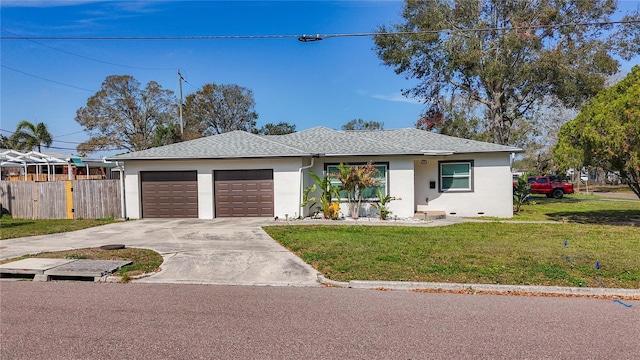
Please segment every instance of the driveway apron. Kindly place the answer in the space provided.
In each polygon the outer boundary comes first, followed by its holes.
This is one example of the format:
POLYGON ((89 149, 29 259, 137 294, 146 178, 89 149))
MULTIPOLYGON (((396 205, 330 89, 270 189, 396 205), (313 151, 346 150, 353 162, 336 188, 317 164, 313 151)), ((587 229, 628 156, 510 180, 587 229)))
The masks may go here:
POLYGON ((162 271, 147 277, 135 280, 135 282, 158 283, 222 284, 286 286, 319 286, 317 279, 317 271, 269 237, 262 229, 261 225, 267 225, 274 220, 262 218, 232 218, 208 220, 190 219, 171 220, 173 219, 140 220, 117 223, 73 232, 5 240, 0 241, 0 259, 20 256, 25 254, 99 246, 107 244, 123 244, 129 247, 149 248, 162 254, 164 261, 161 267, 162 271))

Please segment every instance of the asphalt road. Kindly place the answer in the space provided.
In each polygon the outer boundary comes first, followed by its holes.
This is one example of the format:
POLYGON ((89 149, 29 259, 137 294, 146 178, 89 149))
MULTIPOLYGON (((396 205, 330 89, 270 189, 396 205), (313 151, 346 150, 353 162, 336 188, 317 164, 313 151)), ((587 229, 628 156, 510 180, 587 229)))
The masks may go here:
POLYGON ((397 291, 381 291, 328 288, 271 287, 152 284, 103 284, 68 282, 39 283, 1 281, 0 286, 0 359, 188 359, 205 358, 234 359, 481 359, 485 358, 572 359, 600 358, 617 359, 637 359, 640 352, 640 301, 628 301, 630 308, 609 300, 577 298, 523 297, 481 295, 432 294, 397 291))

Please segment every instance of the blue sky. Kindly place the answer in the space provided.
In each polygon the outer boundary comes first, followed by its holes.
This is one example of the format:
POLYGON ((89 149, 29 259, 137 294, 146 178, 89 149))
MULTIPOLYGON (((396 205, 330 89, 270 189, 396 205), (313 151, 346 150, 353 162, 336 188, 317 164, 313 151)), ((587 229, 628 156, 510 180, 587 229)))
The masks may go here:
MULTIPOLYGON (((258 115, 258 126, 283 121, 295 124, 298 131, 321 125, 336 129, 354 118, 383 122, 386 129, 413 127, 424 106, 401 95, 401 89, 411 88, 416 82, 395 74, 392 69, 383 65, 373 50, 373 40, 369 37, 343 37, 303 44, 294 38, 276 39, 155 40, 143 41, 83 40, 2 40, 1 45, 1 129, 12 131, 21 120, 46 123, 54 137, 53 151, 74 153, 76 144, 87 139, 82 127, 74 121, 76 112, 100 87, 107 75, 130 74, 143 84, 153 80, 178 94, 177 68, 189 83, 183 85, 184 95, 194 92, 205 83, 236 84, 253 90, 258 115)), ((2 36, 105 37, 138 37, 220 35, 288 35, 350 33, 369 33, 379 25, 400 21, 401 1, 112 1, 52 0, 2 0, 1 17, 2 36)), ((637 7, 639 1, 622 1, 624 7, 637 7)), ((627 64, 622 68, 628 70, 632 65, 627 64)))
MULTIPOLYGON (((383 122, 386 128, 412 127, 423 109, 422 105, 401 96, 400 90, 413 84, 383 65, 373 50, 373 41, 369 36, 328 39, 311 43, 302 43, 293 38, 277 39, 156 40, 152 41, 2 40, 1 97, 1 129, 12 131, 21 120, 46 123, 54 137, 53 147, 60 152, 74 152, 76 144, 88 138, 81 126, 74 121, 75 113, 99 87, 108 74, 130 74, 143 84, 153 80, 178 93, 177 68, 189 83, 182 86, 185 95, 194 92, 205 83, 236 84, 253 90, 259 116, 258 125, 283 121, 296 124, 298 131, 321 125, 337 129, 350 120, 356 118, 383 122), (23 73, 74 86, 70 87, 43 80, 23 73), (90 60, 86 57, 109 63, 126 66, 118 66, 90 60)), ((287 35, 372 32, 378 25, 399 20, 402 3, 398 1, 308 1, 230 2, 208 1, 189 2, 179 1, 100 2, 96 1, 27 1, 15 2, 24 6, 10 6, 12 2, 4 1, 1 11, 3 35, 103 37, 108 36, 287 35)))

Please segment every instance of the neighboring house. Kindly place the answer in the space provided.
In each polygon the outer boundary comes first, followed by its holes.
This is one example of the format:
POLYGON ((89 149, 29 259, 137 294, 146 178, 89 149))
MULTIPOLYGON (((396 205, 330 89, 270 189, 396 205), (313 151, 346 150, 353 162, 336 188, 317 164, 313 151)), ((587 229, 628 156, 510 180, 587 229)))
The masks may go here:
POLYGON ((56 181, 69 180, 100 179, 110 179, 115 176, 111 170, 116 167, 115 163, 107 162, 103 159, 93 159, 59 153, 30 151, 26 152, 9 149, 0 149, 0 180, 9 181, 56 181))
MULTIPOLYGON (((309 171, 321 175, 331 173, 340 162, 355 165, 373 162, 379 170, 380 184, 388 194, 401 199, 391 202, 390 207, 396 217, 413 217, 416 212, 441 211, 454 216, 490 216, 506 218, 513 216, 510 155, 522 149, 447 136, 415 129, 360 131, 338 131, 322 127, 307 130, 285 135, 261 136, 241 131, 236 131, 116 156, 109 160, 124 162, 126 216, 133 218, 195 218, 208 219, 233 216, 294 218, 309 215, 309 209, 300 207, 303 189, 313 184, 309 171)), ((360 217, 375 216, 375 210, 366 201, 360 217)), ((347 216, 346 204, 341 208, 347 216)))

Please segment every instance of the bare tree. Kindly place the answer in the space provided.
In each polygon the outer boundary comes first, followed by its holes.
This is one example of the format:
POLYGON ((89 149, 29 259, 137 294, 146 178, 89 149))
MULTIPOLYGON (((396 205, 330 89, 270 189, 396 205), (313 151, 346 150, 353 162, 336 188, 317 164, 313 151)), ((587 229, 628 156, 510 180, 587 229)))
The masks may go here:
POLYGON ((255 101, 251 90, 234 84, 230 85, 221 85, 210 83, 205 85, 194 93, 187 96, 184 108, 186 138, 192 138, 217 134, 238 130, 242 130, 250 132, 254 129, 258 115, 255 109, 255 101))
POLYGON ((140 83, 129 75, 111 75, 106 78, 102 85, 101 90, 88 99, 86 106, 77 110, 75 119, 90 135, 90 139, 79 145, 77 150, 82 154, 103 150, 124 149, 131 151, 143 150, 153 146, 156 135, 157 129, 176 122, 176 102, 172 91, 164 89, 154 81, 150 81, 145 88, 141 88, 140 83))

